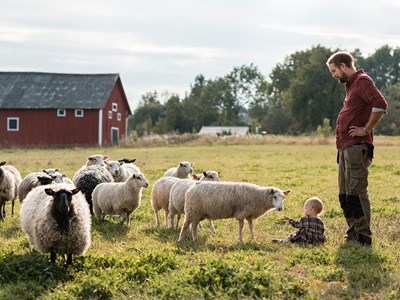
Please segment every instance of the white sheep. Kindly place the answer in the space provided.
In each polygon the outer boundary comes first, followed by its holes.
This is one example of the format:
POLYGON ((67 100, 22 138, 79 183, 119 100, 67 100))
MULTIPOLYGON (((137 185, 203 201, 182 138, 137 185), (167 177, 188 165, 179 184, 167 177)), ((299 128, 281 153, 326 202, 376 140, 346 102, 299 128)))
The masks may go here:
POLYGON ((158 228, 160 225, 160 221, 158 213, 162 208, 165 212, 165 222, 167 227, 168 225, 169 199, 170 191, 174 183, 180 180, 178 177, 161 177, 153 184, 151 196, 151 204, 155 215, 157 226, 158 228))
POLYGON ((57 253, 63 256, 67 266, 72 264, 72 255, 84 255, 91 243, 91 217, 88 204, 77 188, 71 185, 61 183, 37 187, 28 193, 21 207, 21 212, 20 216, 22 229, 26 234, 31 245, 38 251, 42 253, 50 253, 51 262, 55 263, 57 253))
POLYGON ((81 169, 73 176, 73 182, 76 187, 80 189, 83 194, 84 194, 86 199, 89 204, 90 211, 93 215, 92 193, 96 186, 101 183, 108 182, 114 182, 113 176, 111 174, 104 166, 98 165, 91 165, 81 169))
MULTIPOLYGON (((105 166, 105 161, 108 160, 109 157, 108 156, 104 156, 100 154, 95 154, 88 157, 85 165, 82 166, 76 173, 86 168, 86 167, 94 165, 105 166)), ((73 177, 72 181, 75 182, 74 178, 73 177)))
POLYGON ((125 182, 103 183, 97 185, 92 194, 93 206, 94 213, 97 219, 104 219, 105 215, 117 214, 123 218, 123 222, 126 221, 127 225, 130 225, 130 216, 140 205, 143 188, 146 188, 150 185, 142 173, 136 173, 127 178, 125 182))
POLYGON ((134 163, 137 160, 135 159, 128 159, 124 158, 117 161, 125 163, 122 166, 128 170, 131 174, 136 173, 142 173, 139 167, 134 163))
POLYGON ((173 167, 169 169, 164 173, 164 177, 167 176, 177 177, 182 179, 189 178, 193 171, 192 166, 193 168, 193 163, 189 162, 180 162, 178 166, 177 167, 173 167))
POLYGON ((130 163, 125 164, 123 161, 117 160, 110 160, 105 162, 106 164, 106 169, 111 173, 113 177, 115 182, 125 182, 128 177, 135 173, 141 173, 139 169, 135 169, 135 170, 131 168, 126 166, 127 165, 133 165, 130 163))
POLYGON ((203 182, 198 183, 193 186, 186 192, 185 201, 185 220, 180 233, 178 241, 181 241, 184 233, 191 224, 193 241, 197 241, 197 226, 200 221, 206 218, 212 220, 232 218, 236 218, 239 223, 239 232, 238 241, 242 243, 242 231, 245 218, 249 225, 251 240, 254 240, 252 221, 269 211, 273 209, 281 210, 285 196, 289 194, 290 190, 284 191, 275 187, 261 187, 254 184, 242 182, 203 182))
POLYGON ((22 180, 19 186, 18 193, 18 197, 20 202, 22 203, 25 198, 30 191, 34 188, 38 186, 51 184, 53 181, 53 177, 44 172, 34 172, 26 175, 22 180))
POLYGON ((12 200, 12 215, 14 215, 14 209, 15 199, 17 199, 19 186, 22 180, 21 176, 18 170, 14 166, 10 165, 4 165, 7 163, 4 161, 0 163, 0 221, 6 216, 6 201, 12 200))
MULTIPOLYGON (((184 212, 185 194, 188 189, 197 182, 191 179, 183 179, 174 183, 170 191, 169 198, 169 208, 170 228, 175 228, 174 223, 174 218, 177 214, 176 228, 178 228, 179 221, 181 216, 184 212)), ((220 172, 214 171, 204 171, 198 178, 199 181, 220 181, 219 176, 220 172)), ((210 228, 213 233, 215 233, 215 230, 211 220, 210 223, 210 228)), ((196 179, 195 177, 192 178, 196 179)))
POLYGON ((74 184, 72 180, 65 175, 67 174, 62 174, 61 172, 57 171, 56 171, 49 175, 53 178, 53 179, 55 183, 61 183, 74 184))

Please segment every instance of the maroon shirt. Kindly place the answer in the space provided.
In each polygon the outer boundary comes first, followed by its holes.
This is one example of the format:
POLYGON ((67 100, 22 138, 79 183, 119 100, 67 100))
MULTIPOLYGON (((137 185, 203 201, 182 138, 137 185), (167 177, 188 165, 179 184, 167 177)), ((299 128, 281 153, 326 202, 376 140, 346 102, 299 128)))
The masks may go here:
POLYGON ((350 137, 349 132, 350 126, 364 127, 368 121, 373 107, 383 109, 385 112, 387 108, 387 103, 380 91, 379 91, 370 77, 365 73, 363 69, 360 69, 348 78, 346 85, 346 96, 343 102, 343 107, 339 113, 336 126, 336 141, 337 149, 342 149, 361 142, 373 144, 373 130, 368 135, 361 137, 350 137))

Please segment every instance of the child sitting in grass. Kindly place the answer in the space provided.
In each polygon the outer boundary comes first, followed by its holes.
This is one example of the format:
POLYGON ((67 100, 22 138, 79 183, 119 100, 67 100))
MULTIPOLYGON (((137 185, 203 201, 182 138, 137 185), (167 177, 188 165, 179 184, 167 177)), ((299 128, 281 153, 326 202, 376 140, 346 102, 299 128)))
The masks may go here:
POLYGON ((324 222, 317 216, 322 212, 323 208, 323 203, 320 199, 316 197, 311 198, 307 199, 304 205, 304 212, 305 216, 301 217, 301 219, 297 221, 287 216, 283 216, 282 219, 286 220, 294 227, 299 229, 295 232, 291 234, 286 238, 281 240, 279 239, 273 239, 272 241, 276 243, 286 243, 290 242, 293 243, 310 244, 315 245, 324 243, 326 241, 326 237, 324 235, 324 222))

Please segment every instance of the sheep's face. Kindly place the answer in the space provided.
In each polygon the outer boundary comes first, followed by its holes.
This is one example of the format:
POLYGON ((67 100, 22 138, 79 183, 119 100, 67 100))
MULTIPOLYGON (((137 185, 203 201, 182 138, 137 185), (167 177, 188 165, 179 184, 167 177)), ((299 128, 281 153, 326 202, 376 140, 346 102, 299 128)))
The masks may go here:
POLYGON ((138 186, 141 187, 147 188, 149 185, 148 181, 146 179, 143 174, 139 173, 135 173, 137 174, 133 174, 130 178, 131 180, 135 180, 138 186))
POLYGON ((97 154, 96 155, 92 155, 88 157, 87 164, 85 165, 89 166, 92 165, 96 165, 105 166, 105 162, 108 158, 108 156, 105 156, 97 154))
POLYGON ((285 199, 286 195, 288 195, 291 191, 289 190, 283 191, 279 189, 273 188, 271 189, 272 199, 272 203, 275 209, 279 211, 281 211, 283 207, 283 203, 285 199))
POLYGON ((71 208, 72 198, 73 195, 79 192, 78 188, 71 190, 60 189, 62 190, 55 191, 51 188, 47 188, 46 190, 45 188, 45 193, 50 196, 53 197, 55 211, 60 215, 67 215, 69 212, 71 208))
POLYGON ((49 176, 38 176, 37 178, 41 186, 42 185, 47 185, 52 183, 53 182, 53 178, 49 176))
POLYGON ((179 168, 184 169, 187 174, 191 174, 193 172, 192 165, 194 165, 190 162, 180 162, 179 167, 179 168))
POLYGON ((106 169, 111 173, 113 177, 117 177, 121 174, 120 167, 123 163, 124 162, 114 161, 109 161, 107 162, 106 163, 106 169))
POLYGON ((63 177, 65 177, 67 176, 57 171, 53 173, 52 172, 51 176, 54 180, 54 182, 58 183, 62 183, 63 181, 63 177))
POLYGON ((220 172, 214 171, 209 171, 205 172, 204 170, 203 175, 200 179, 200 181, 220 181, 219 176, 220 172))

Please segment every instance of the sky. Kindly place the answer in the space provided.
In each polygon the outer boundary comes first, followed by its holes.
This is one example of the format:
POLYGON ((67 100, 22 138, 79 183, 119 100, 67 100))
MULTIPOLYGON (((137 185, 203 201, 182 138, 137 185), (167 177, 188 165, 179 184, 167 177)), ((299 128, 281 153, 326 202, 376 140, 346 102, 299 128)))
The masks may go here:
POLYGON ((330 48, 352 51, 358 47, 365 58, 384 45, 395 48, 400 47, 400 0, 351 0, 346 1, 316 0, 140 0, 0 0, 0 71, 24 71, 85 74, 114 73, 119 74, 132 111, 137 107, 143 94, 156 91, 162 99, 173 93, 183 97, 189 92, 197 76, 201 74, 208 80, 227 75, 235 68, 253 63, 267 79, 274 67, 296 51, 303 51, 318 45, 330 48))

